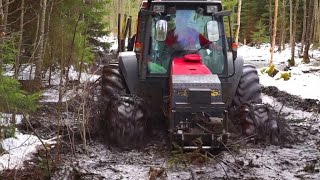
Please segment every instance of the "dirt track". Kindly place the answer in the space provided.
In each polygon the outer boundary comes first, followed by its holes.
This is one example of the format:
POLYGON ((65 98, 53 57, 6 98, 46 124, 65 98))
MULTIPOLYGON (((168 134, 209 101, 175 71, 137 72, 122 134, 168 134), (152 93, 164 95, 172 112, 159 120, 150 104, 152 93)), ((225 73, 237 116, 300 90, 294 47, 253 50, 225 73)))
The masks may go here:
MULTIPOLYGON (((287 140, 280 146, 264 145, 260 143, 255 144, 246 140, 239 142, 232 148, 232 152, 224 151, 207 162, 195 165, 191 164, 184 165, 180 163, 173 163, 174 159, 165 148, 165 144, 162 137, 150 143, 140 150, 124 151, 101 144, 94 137, 89 140, 85 151, 82 141, 80 133, 74 120, 74 112, 64 113, 57 113, 53 104, 46 104, 33 121, 36 128, 41 133, 43 137, 51 137, 58 127, 51 120, 61 118, 61 131, 65 136, 61 139, 64 141, 63 145, 60 149, 61 157, 60 161, 57 165, 54 173, 51 179, 144 179, 148 179, 150 175, 150 168, 158 168, 159 171, 153 170, 151 172, 163 172, 159 179, 229 179, 318 179, 320 176, 320 145, 318 109, 319 105, 317 102, 311 102, 280 92, 275 88, 264 88, 263 102, 270 104, 274 108, 280 119, 285 120, 289 126, 283 133, 287 140), (75 146, 71 146, 70 140, 73 140, 75 146), (285 106, 280 102, 286 102, 285 106), (274 95, 272 97, 265 94, 274 95)), ((51 152, 53 156, 57 149, 51 152)))

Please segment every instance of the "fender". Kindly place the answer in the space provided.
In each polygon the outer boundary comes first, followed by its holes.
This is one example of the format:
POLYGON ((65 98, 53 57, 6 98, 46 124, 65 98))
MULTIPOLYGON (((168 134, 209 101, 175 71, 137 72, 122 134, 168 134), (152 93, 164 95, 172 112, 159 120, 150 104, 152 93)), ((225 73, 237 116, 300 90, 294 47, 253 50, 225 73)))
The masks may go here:
POLYGON ((123 76, 130 94, 134 94, 135 90, 135 88, 139 80, 138 75, 138 63, 135 52, 129 51, 127 52, 120 52, 118 58, 118 59, 120 70, 123 76))

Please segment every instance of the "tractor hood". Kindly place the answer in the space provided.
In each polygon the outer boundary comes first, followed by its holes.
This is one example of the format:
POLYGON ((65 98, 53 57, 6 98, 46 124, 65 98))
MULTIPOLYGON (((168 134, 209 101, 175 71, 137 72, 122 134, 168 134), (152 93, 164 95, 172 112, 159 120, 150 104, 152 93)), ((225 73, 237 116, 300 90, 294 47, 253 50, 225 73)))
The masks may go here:
POLYGON ((217 74, 212 74, 208 67, 202 62, 200 55, 196 54, 189 54, 182 57, 178 57, 174 58, 172 63, 171 70, 172 77, 171 78, 171 94, 173 94, 172 98, 172 107, 176 110, 188 111, 197 112, 209 112, 217 108, 222 110, 224 108, 224 104, 222 101, 221 83, 219 78, 217 74))
POLYGON ((203 64, 201 57, 199 54, 187 54, 182 57, 177 57, 173 59, 172 68, 172 75, 193 75, 199 74, 197 75, 204 74, 212 74, 208 67, 203 64))

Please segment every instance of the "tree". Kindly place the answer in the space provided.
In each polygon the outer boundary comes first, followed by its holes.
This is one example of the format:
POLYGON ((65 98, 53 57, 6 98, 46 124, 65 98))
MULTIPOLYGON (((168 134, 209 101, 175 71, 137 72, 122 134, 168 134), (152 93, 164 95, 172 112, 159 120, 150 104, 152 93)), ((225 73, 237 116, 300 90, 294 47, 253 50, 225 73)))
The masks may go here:
POLYGON ((276 37, 277 29, 277 24, 278 8, 278 0, 275 0, 275 8, 274 17, 273 32, 272 39, 271 50, 271 54, 270 63, 269 61, 270 67, 273 63, 274 50, 276 37))
POLYGON ((42 73, 42 69, 44 54, 44 50, 45 30, 46 16, 47 4, 47 0, 41 0, 41 6, 42 10, 40 22, 40 26, 39 40, 38 45, 39 43, 39 49, 37 55, 37 59, 35 63, 36 67, 35 74, 35 80, 40 86, 42 77, 41 78, 42 73))
POLYGON ((295 58, 294 60, 295 50, 296 35, 296 31, 297 15, 299 4, 299 0, 296 0, 295 3, 294 11, 293 15, 292 28, 292 37, 290 38, 291 40, 291 57, 289 61, 289 65, 292 66, 296 65, 295 64, 295 58))
POLYGON ((315 24, 314 29, 314 37, 313 42, 319 46, 320 44, 320 0, 314 0, 314 26, 315 24))
POLYGON ((20 59, 21 51, 23 40, 24 24, 24 19, 25 5, 25 1, 23 0, 21 0, 21 5, 20 9, 21 13, 20 20, 20 30, 19 41, 17 47, 18 45, 18 53, 16 58, 15 67, 15 78, 18 79, 19 70, 20 64, 20 59))
POLYGON ((281 21, 280 34, 280 38, 279 49, 278 47, 279 52, 281 52, 283 47, 284 50, 285 46, 285 36, 286 20, 286 0, 282 0, 282 6, 281 21))
POLYGON ((263 22, 262 20, 259 20, 256 25, 257 32, 256 30, 252 35, 252 39, 255 45, 256 45, 259 49, 261 44, 269 41, 269 36, 267 34, 266 26, 263 22))
POLYGON ((308 9, 307 18, 306 35, 306 39, 304 51, 303 56, 303 60, 305 63, 309 63, 310 61, 309 52, 310 46, 312 42, 311 43, 313 32, 313 25, 312 21, 314 20, 313 12, 314 8, 313 9, 314 3, 310 0, 309 1, 309 5, 308 9))
POLYGON ((306 38, 306 29, 307 23, 306 25, 307 19, 307 1, 305 0, 303 0, 303 20, 302 27, 303 27, 301 39, 301 47, 300 51, 302 55, 303 53, 303 49, 305 44, 306 38))
POLYGON ((238 43, 239 36, 240 30, 241 16, 241 10, 242 4, 242 0, 238 0, 238 5, 237 20, 237 27, 235 35, 235 42, 238 43))

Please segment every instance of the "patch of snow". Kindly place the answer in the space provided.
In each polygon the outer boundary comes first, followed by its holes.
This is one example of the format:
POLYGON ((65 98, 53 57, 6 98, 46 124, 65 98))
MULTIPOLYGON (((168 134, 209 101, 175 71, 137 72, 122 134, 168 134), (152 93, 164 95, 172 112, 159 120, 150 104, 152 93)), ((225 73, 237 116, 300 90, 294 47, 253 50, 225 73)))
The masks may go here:
MULTIPOLYGON (((9 125, 11 124, 12 118, 12 114, 2 113, 0 113, 0 125, 4 126, 9 125)), ((16 124, 20 124, 22 122, 23 116, 24 115, 16 114, 15 116, 15 120, 14 120, 16 124)))
POLYGON ((98 37, 98 39, 97 37, 98 41, 103 42, 107 42, 111 43, 111 45, 109 49, 109 53, 114 52, 116 52, 118 49, 118 43, 117 36, 112 33, 108 36, 98 37))
MULTIPOLYGON (((34 80, 35 70, 35 65, 29 64, 22 64, 20 68, 19 74, 18 76, 18 80, 30 80, 30 76, 32 80, 33 78, 34 80)), ((5 71, 4 75, 6 76, 13 77, 14 75, 14 69, 13 65, 8 64, 6 65, 5 66, 5 71)))
MULTIPOLYGON (((14 138, 9 138, 5 139, 1 142, 1 146, 6 151, 0 157, 0 170, 9 169, 15 169, 22 168, 23 166, 23 162, 31 159, 33 154, 37 152, 38 149, 42 147, 43 149, 41 141, 35 136, 31 135, 27 135, 19 133, 18 132, 14 138)), ((52 140, 44 140, 42 141, 46 144, 55 144, 56 142, 52 140)))
MULTIPOLYGON (((300 49, 300 44, 297 44, 295 51, 295 59, 296 65, 290 68, 291 77, 287 82, 282 79, 278 79, 279 75, 275 77, 271 77, 266 74, 261 74, 259 70, 260 82, 263 86, 276 86, 279 90, 284 91, 290 94, 299 96, 305 99, 315 99, 320 100, 320 93, 318 93, 318 89, 320 82, 320 73, 319 61, 313 58, 309 64, 304 64, 301 58, 298 57, 298 53, 300 49)), ((255 65, 259 69, 259 68, 268 66, 269 61, 270 57, 270 44, 263 44, 259 50, 255 47, 246 46, 246 45, 239 47, 238 54, 244 57, 245 63, 251 63, 255 65)), ((281 53, 279 51, 275 52, 274 59, 274 64, 281 70, 287 66, 287 61, 291 56, 291 49, 287 44, 286 47, 281 53)), ((320 51, 316 49, 315 50, 311 49, 309 53, 315 56, 320 58, 320 51)))
POLYGON ((318 91, 319 86, 320 82, 320 78, 318 75, 310 74, 302 74, 298 75, 295 73, 296 74, 292 74, 291 78, 287 81, 285 81, 282 79, 277 80, 277 78, 275 77, 271 77, 265 74, 264 75, 260 75, 260 83, 265 86, 273 86, 277 87, 280 91, 284 91, 290 94, 300 96, 301 98, 308 99, 316 99, 320 100, 320 94, 318 91))
MULTIPOLYGON (((55 103, 59 102, 59 90, 53 89, 45 89, 47 90, 43 91, 42 98, 40 101, 41 102, 55 102, 55 103)), ((66 90, 62 95, 62 97, 61 102, 65 102, 73 98, 78 94, 77 90, 66 90)))

